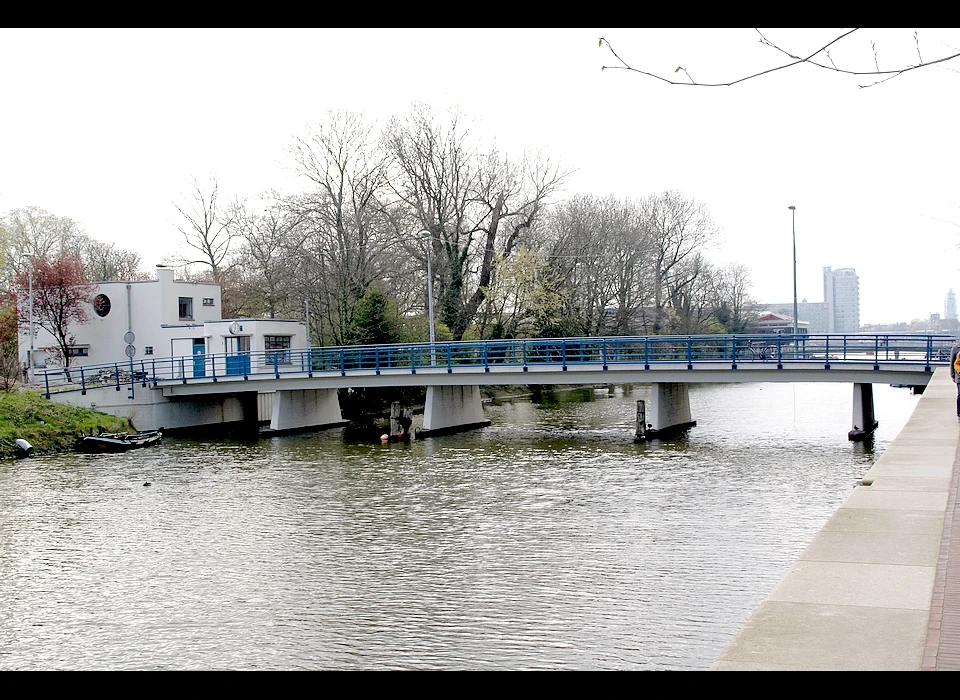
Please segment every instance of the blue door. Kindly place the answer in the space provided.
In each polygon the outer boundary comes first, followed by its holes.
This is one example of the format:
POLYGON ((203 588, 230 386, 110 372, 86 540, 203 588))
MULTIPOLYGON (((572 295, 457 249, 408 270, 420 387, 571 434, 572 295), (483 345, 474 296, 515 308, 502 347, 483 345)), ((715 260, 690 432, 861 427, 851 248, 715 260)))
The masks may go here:
POLYGON ((226 364, 226 375, 245 376, 250 373, 250 336, 226 337, 226 347, 227 351, 226 364))
POLYGON ((193 339, 193 354, 194 358, 193 363, 193 377, 205 377, 205 343, 203 338, 193 339))

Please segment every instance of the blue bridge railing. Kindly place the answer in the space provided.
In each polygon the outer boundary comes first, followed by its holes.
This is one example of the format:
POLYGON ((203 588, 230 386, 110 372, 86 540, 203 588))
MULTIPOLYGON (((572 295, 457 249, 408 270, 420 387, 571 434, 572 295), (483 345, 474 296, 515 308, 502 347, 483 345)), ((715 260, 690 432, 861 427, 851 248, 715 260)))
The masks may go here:
POLYGON ((412 373, 429 368, 470 369, 553 367, 565 370, 569 367, 600 366, 605 370, 619 365, 670 366, 692 369, 698 366, 767 366, 783 369, 785 363, 795 366, 819 365, 826 369, 839 365, 871 363, 875 366, 921 366, 928 372, 935 366, 949 363, 953 336, 905 334, 849 335, 800 335, 718 335, 619 337, 500 340, 361 346, 326 347, 130 360, 114 363, 48 369, 39 373, 47 394, 108 386, 117 388, 173 381, 186 382, 262 376, 351 374, 405 371, 412 373))

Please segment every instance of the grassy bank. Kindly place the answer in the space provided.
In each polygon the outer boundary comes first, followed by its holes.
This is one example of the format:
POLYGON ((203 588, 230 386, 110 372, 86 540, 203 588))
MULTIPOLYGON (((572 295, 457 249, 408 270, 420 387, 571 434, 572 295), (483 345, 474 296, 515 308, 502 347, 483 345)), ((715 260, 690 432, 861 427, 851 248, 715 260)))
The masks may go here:
POLYGON ((98 432, 102 429, 108 432, 131 430, 129 421, 103 413, 56 403, 46 399, 36 391, 23 390, 0 395, 0 458, 12 458, 16 455, 14 441, 19 438, 27 440, 38 454, 47 454, 72 449, 76 437, 81 433, 98 432))

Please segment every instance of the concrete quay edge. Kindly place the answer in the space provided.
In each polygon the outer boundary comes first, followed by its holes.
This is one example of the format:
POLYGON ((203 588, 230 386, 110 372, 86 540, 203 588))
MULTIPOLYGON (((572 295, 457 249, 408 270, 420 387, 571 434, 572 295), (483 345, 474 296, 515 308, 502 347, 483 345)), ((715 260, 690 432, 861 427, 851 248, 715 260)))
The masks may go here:
POLYGON ((960 525, 960 513, 956 512, 960 434, 955 408, 957 392, 948 368, 937 368, 902 431, 854 489, 709 669, 714 670, 960 670, 960 535, 955 543, 950 537, 954 520, 960 525))

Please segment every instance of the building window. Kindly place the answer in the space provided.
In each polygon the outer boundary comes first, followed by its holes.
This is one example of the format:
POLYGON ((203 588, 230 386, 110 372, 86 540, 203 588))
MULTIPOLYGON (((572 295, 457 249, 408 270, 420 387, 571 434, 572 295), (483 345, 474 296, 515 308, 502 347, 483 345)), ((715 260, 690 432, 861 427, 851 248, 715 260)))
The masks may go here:
POLYGON ((67 357, 89 357, 89 348, 88 344, 83 346, 71 346, 67 348, 67 357))
POLYGON ((193 320, 193 299, 188 297, 180 297, 178 306, 179 308, 179 320, 193 320))
POLYGON ((265 335, 264 340, 265 358, 267 363, 272 364, 275 362, 279 364, 289 364, 291 361, 290 356, 291 340, 291 336, 279 336, 265 335))
POLYGON ((145 346, 144 350, 144 354, 147 355, 153 355, 154 351, 153 346, 145 346))
POLYGON ((98 294, 94 299, 93 304, 96 315, 100 317, 104 317, 108 315, 111 309, 111 300, 104 294, 98 294))
POLYGON ((203 298, 202 301, 202 305, 205 306, 214 306, 214 298, 203 298))

